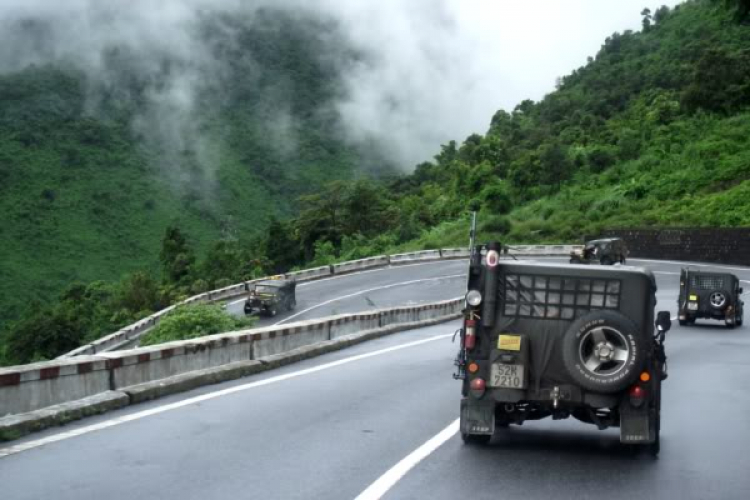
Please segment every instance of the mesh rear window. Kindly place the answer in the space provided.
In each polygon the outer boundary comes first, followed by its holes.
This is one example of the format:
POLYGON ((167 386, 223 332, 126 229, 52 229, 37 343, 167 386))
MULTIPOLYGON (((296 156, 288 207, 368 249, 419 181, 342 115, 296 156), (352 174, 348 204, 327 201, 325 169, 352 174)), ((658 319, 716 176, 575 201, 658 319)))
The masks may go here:
POLYGON ((617 280, 566 278, 536 275, 509 274, 505 276, 502 282, 504 302, 502 306, 504 315, 545 319, 564 319, 571 320, 584 315, 592 310, 602 309, 619 310, 621 295, 621 281, 617 280))
POLYGON ((724 281, 723 277, 712 276, 708 275, 690 275, 690 284, 691 288, 695 289, 704 290, 709 290, 724 289, 724 281))

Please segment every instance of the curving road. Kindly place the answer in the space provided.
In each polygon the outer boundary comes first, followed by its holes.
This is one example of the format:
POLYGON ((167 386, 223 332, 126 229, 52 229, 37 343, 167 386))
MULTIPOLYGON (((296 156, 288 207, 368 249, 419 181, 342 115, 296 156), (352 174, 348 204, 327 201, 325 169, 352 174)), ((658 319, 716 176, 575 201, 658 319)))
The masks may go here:
MULTIPOLYGON (((620 447, 617 429, 601 432, 572 420, 532 422, 506 431, 485 448, 464 447, 455 431, 460 388, 451 376, 456 348, 450 338, 459 322, 397 334, 266 373, 129 408, 31 436, 0 448, 0 482, 2 499, 78 499, 105 496, 110 500, 139 498, 182 499, 362 499, 474 499, 633 499, 750 499, 750 478, 746 448, 750 440, 750 326, 732 330, 706 323, 683 329, 675 322, 668 336, 669 377, 664 386, 662 452, 658 459, 632 456, 620 447)), ((340 278, 301 289, 298 311, 320 304, 318 312, 358 310, 366 296, 379 305, 396 304, 415 297, 450 298, 462 292, 464 280, 444 277, 465 271, 465 262, 444 262, 340 278), (441 278, 352 295, 365 289, 428 278, 441 278)), ((659 287, 659 309, 675 310, 679 264, 632 261, 655 270, 659 287)), ((750 290, 750 268, 734 270, 750 290)))
MULTIPOLYGON (((358 312, 380 308, 388 308, 451 299, 458 297, 465 293, 467 261, 441 261, 435 262, 402 265, 364 271, 359 273, 342 275, 298 284, 296 291, 297 306, 293 311, 281 313, 274 318, 260 317, 257 326, 262 327, 335 315, 358 312)), ((245 298, 232 300, 227 305, 227 310, 234 315, 244 315, 243 308, 245 298)))

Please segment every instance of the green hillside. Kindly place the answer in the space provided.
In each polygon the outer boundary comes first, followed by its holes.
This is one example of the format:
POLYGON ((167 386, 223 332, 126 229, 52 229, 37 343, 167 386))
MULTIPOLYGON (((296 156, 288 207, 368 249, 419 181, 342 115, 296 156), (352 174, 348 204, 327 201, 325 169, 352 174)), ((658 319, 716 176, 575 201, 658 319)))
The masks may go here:
POLYGON ((342 93, 339 67, 356 56, 345 51, 334 25, 267 9, 250 18, 204 18, 198 34, 223 68, 222 77, 199 89, 198 107, 177 126, 185 128, 186 144, 171 145, 163 141, 172 131, 156 136, 133 124, 158 122, 162 118, 150 107, 149 98, 179 66, 177 62, 163 59, 159 73, 144 74, 128 52, 115 47, 107 54, 104 78, 96 79, 72 65, 33 66, 0 75, 0 253, 0 321, 15 318, 30 300, 49 301, 73 281, 116 280, 140 268, 158 274, 160 241, 168 225, 175 224, 190 236, 198 254, 203 254, 218 238, 239 236, 245 240, 263 234, 272 217, 286 218, 294 213, 296 198, 332 180, 353 178, 369 171, 366 157, 343 142, 332 103, 342 93))
POLYGON ((671 9, 663 7, 652 13, 644 11, 643 31, 612 34, 587 65, 560 79, 556 90, 539 102, 524 101, 511 112, 497 111, 485 136, 471 135, 461 144, 446 144, 434 162, 419 165, 413 175, 395 183, 396 201, 416 214, 439 213, 443 221, 432 227, 426 226, 421 237, 399 248, 419 248, 466 243, 466 211, 471 204, 482 206, 483 235, 513 242, 575 242, 604 228, 684 225, 721 227, 750 226, 750 25, 747 20, 747 2, 714 2, 693 0, 671 9))

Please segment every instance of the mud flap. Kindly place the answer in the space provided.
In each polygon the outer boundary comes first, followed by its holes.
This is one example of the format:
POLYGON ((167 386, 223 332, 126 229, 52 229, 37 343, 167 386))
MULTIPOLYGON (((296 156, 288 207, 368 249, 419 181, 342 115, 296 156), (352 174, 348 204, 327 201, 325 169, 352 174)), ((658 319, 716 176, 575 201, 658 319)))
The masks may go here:
POLYGON ((620 406, 620 439, 621 443, 632 444, 649 444, 654 442, 656 438, 656 428, 654 415, 646 404, 641 408, 633 408, 628 401, 623 401, 620 406))
POLYGON ((494 401, 479 401, 467 399, 461 400, 460 424, 460 433, 470 435, 493 435, 495 428, 495 406, 494 401))

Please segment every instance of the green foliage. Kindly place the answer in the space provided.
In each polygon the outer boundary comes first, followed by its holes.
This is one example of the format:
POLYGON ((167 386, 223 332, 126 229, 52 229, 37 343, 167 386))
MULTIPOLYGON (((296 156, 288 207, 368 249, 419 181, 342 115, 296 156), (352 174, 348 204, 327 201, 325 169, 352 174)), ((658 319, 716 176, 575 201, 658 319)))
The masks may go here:
MULTIPOLYGON (((287 14, 269 7, 247 17, 203 16, 195 31, 226 70, 211 88, 201 89, 192 125, 201 135, 168 155, 163 144, 134 130, 133 121, 144 122, 149 110, 144 108, 159 81, 141 73, 143 66, 116 59, 126 52, 113 47, 106 65, 112 73, 104 86, 63 64, 30 66, 18 72, 0 74, 0 236, 0 332, 21 316, 29 301, 51 302, 71 281, 114 280, 140 270, 156 276, 161 266, 159 252, 165 228, 173 224, 189 236, 190 253, 169 255, 169 270, 163 278, 187 286, 200 276, 210 284, 226 275, 231 254, 210 269, 195 269, 217 241, 240 235, 245 247, 265 234, 271 218, 286 219, 298 210, 297 197, 314 192, 330 181, 374 174, 370 156, 383 157, 378 150, 367 156, 341 138, 339 118, 332 112, 341 92, 341 68, 357 57, 336 27, 301 13, 287 14)), ((265 272, 264 251, 254 246, 251 258, 244 259, 233 278, 265 272)), ((301 264, 301 256, 271 252, 278 268, 301 264)), ((378 162, 379 173, 386 174, 393 169, 385 162, 378 162)), ((163 71, 173 71, 172 61, 164 60, 163 71)))
POLYGON ((141 338, 140 345, 145 346, 180 340, 192 339, 214 334, 239 330, 250 327, 254 324, 254 318, 238 318, 227 313, 220 305, 208 304, 194 304, 179 307, 165 317, 151 330, 141 338))
POLYGON ((163 277, 168 282, 179 284, 189 279, 195 260, 195 256, 185 237, 177 227, 170 226, 167 230, 162 243, 162 249, 160 254, 160 258, 163 268, 163 277))

